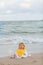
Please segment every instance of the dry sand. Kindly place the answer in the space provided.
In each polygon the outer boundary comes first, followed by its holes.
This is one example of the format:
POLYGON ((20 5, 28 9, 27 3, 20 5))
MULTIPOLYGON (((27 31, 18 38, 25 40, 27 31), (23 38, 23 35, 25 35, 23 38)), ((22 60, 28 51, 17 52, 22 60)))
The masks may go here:
POLYGON ((16 59, 12 59, 9 57, 0 58, 0 65, 43 65, 43 53, 39 53, 35 54, 31 54, 33 55, 30 57, 25 58, 21 59, 15 58, 16 59))

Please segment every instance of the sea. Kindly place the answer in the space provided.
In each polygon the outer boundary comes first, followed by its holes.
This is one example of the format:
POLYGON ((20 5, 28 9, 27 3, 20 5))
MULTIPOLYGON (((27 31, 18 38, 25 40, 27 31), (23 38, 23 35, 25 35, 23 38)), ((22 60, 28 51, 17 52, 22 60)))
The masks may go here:
POLYGON ((43 52, 43 20, 25 20, 23 21, 0 21, 0 57, 9 56, 9 55, 13 55, 18 47, 18 45, 20 42, 24 42, 26 44, 27 50, 29 54, 34 53, 39 53, 43 52))

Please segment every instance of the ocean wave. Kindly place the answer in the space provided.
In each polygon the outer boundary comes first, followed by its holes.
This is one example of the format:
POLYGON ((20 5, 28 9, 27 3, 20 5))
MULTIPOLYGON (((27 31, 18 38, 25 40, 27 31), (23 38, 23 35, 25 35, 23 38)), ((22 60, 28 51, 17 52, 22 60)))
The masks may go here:
POLYGON ((25 42, 27 44, 31 44, 29 43, 36 44, 43 44, 43 37, 38 36, 40 37, 36 36, 33 35, 31 36, 32 35, 28 36, 23 35, 25 36, 21 35, 22 36, 16 35, 17 36, 13 35, 15 36, 6 36, 8 37, 4 36, 0 37, 0 44, 16 44, 20 42, 25 42))
POLYGON ((18 33, 17 34, 21 33, 19 34, 24 33, 25 33, 28 34, 26 33, 31 34, 29 33, 33 34, 36 33, 34 34, 43 33, 43 22, 41 21, 36 20, 32 20, 30 21, 0 21, 0 35, 5 35, 18 33))

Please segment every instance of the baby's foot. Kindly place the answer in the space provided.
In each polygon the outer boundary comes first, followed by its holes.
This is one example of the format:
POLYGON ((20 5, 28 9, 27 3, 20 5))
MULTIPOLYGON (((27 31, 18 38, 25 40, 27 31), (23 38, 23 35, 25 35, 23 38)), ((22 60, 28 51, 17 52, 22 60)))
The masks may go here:
POLYGON ((23 59, 24 59, 24 57, 20 57, 23 59))
POLYGON ((10 57, 10 59, 15 59, 15 57, 10 57))

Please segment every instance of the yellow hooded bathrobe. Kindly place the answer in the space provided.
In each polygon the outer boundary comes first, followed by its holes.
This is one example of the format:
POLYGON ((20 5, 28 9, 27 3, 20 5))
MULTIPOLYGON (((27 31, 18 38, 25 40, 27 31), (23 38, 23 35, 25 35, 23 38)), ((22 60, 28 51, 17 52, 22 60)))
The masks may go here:
POLYGON ((18 44, 18 49, 16 50, 16 54, 21 57, 25 52, 26 51, 26 47, 24 43, 23 42, 24 46, 24 49, 20 49, 18 44))

